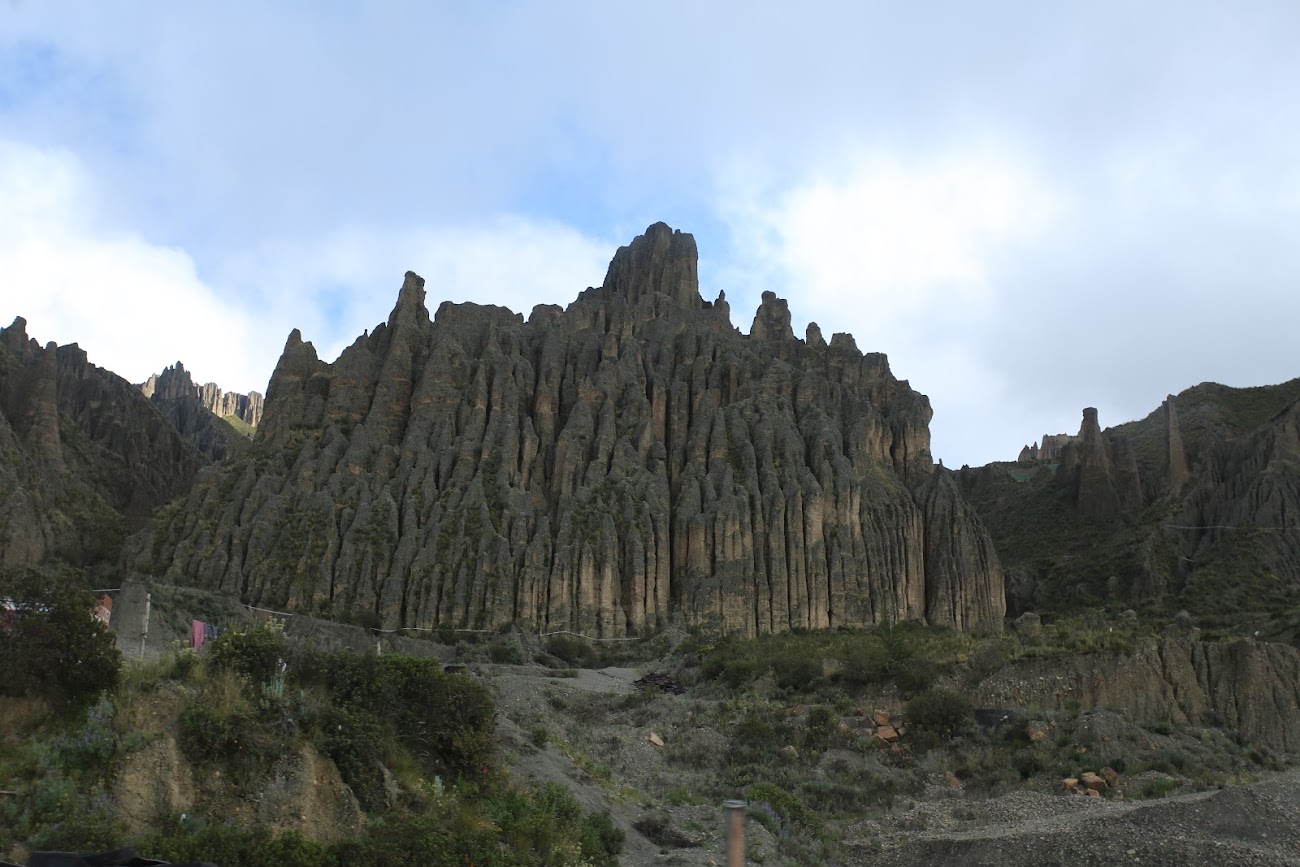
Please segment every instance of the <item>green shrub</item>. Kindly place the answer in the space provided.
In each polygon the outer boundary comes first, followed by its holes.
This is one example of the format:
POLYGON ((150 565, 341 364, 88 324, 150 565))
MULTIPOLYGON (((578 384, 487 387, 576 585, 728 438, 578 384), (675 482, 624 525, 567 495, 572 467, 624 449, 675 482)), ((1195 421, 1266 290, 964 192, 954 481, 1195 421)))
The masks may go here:
POLYGON ((809 711, 807 728, 803 743, 805 749, 815 752, 821 752, 829 748, 832 736, 836 733, 838 727, 839 719, 831 707, 822 705, 812 707, 809 711))
POLYGON ((545 647, 547 653, 562 660, 570 665, 586 668, 594 668, 600 666, 600 655, 598 650, 587 641, 577 636, 560 634, 552 636, 547 640, 545 647))
POLYGON ((939 674, 936 664, 925 657, 910 657, 891 663, 890 672, 903 695, 917 695, 931 688, 939 674))
POLYGON ((490 660, 494 663, 501 664, 522 665, 524 660, 522 653, 517 645, 512 643, 508 645, 493 644, 488 649, 490 660))
POLYGON ((114 806, 102 789, 85 790, 76 781, 55 772, 38 781, 34 788, 31 812, 27 818, 28 826, 34 830, 28 842, 33 849, 49 849, 67 851, 101 851, 119 847, 125 838, 125 830, 117 818, 114 806))
POLYGON ((583 818, 579 834, 579 845, 583 858, 597 867, 617 867, 619 855, 624 845, 625 833, 615 825, 608 810, 590 814, 583 818))
POLYGON ((1141 797, 1151 799, 1163 798, 1173 791, 1178 788, 1180 784, 1178 780, 1167 778, 1158 778, 1150 780, 1145 783, 1140 791, 1141 797))
POLYGON ((205 645, 204 653, 210 665, 217 671, 232 671, 247 678, 255 684, 266 683, 276 676, 283 660, 289 655, 287 641, 281 628, 273 624, 264 624, 244 632, 229 632, 218 637, 205 645))
POLYGON ((119 736, 114 726, 114 708, 112 702, 106 695, 102 695, 97 703, 87 710, 84 722, 76 733, 57 737, 50 744, 50 754, 45 762, 53 767, 68 770, 81 780, 105 780, 109 775, 111 764, 119 752, 139 746, 141 739, 138 734, 124 738, 119 736))
POLYGON ((120 679, 121 657, 110 631, 92 615, 94 599, 81 574, 71 569, 49 570, 24 567, 0 572, 0 598, 10 599, 17 608, 9 628, 0 632, 0 694, 41 696, 66 705, 85 705, 102 691, 114 689, 120 679))
POLYGON ((768 783, 760 783, 748 787, 745 792, 746 797, 750 804, 765 804, 783 819, 805 832, 820 833, 822 826, 820 818, 794 795, 774 784, 768 783))
POLYGON ((393 655, 377 657, 344 653, 323 659, 307 657, 301 666, 296 656, 291 667, 322 683, 335 707, 335 715, 320 724, 330 756, 341 755, 343 761, 368 780, 369 772, 361 773, 361 765, 379 754, 378 742, 389 737, 419 760, 427 772, 450 777, 479 777, 491 765, 495 734, 495 708, 486 689, 466 676, 443 674, 437 661, 393 655))
POLYGON ((383 752, 381 726, 374 714, 350 708, 332 708, 321 716, 320 725, 324 752, 335 762, 342 778, 352 789, 362 806, 368 811, 383 810, 386 800, 381 762, 383 752))
POLYGON ((774 760, 781 748, 793 740, 793 732, 787 722, 772 715, 750 710, 735 726, 727 747, 727 762, 732 765, 765 764, 774 760))
POLYGON ((846 682, 858 685, 868 685, 886 680, 889 674, 890 658, 889 650, 876 635, 861 635, 847 646, 840 657, 844 665, 839 677, 846 682))
POLYGON ((967 728, 973 721, 973 712, 970 702, 964 696, 942 688, 933 687, 913 697, 906 705, 904 715, 910 731, 936 738, 952 737, 967 728))
POLYGON ((262 825, 209 824, 201 820, 188 820, 184 822, 172 817, 163 823, 161 828, 134 843, 141 854, 151 858, 175 862, 203 861, 229 867, 262 867, 269 864, 278 867, 323 867, 337 863, 325 845, 305 838, 293 830, 276 835, 262 825))

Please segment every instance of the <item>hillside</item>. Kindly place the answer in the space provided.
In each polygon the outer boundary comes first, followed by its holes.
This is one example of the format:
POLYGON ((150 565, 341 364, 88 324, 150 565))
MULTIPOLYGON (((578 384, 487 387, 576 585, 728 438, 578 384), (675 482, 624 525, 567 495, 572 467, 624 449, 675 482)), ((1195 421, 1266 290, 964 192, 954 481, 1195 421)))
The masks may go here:
POLYGON ((78 346, 41 345, 26 335, 26 322, 20 318, 0 331, 0 567, 58 561, 115 572, 124 535, 142 527, 160 505, 186 492, 207 459, 129 383, 109 371, 94 366, 78 346))
POLYGON ((1295 641, 1300 640, 1300 428, 1300 379, 1279 385, 1238 390, 1207 382, 1171 397, 1147 418, 1100 431, 1086 413, 1079 446, 1067 445, 1058 464, 994 465, 960 472, 963 491, 987 525, 1008 572, 1009 610, 1076 611, 1089 607, 1136 608, 1167 616, 1185 608, 1204 626, 1295 641))

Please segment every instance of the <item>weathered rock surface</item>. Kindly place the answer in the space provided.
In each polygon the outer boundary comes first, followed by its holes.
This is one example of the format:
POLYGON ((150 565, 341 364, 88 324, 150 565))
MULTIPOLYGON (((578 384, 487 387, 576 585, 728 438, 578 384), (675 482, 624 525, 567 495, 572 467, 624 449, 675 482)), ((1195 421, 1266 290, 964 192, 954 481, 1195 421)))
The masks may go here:
POLYGON ((225 394, 212 382, 200 388, 195 386, 188 371, 180 361, 161 372, 152 376, 139 388, 172 426, 212 461, 221 461, 245 444, 248 439, 223 420, 226 415, 242 419, 236 411, 242 399, 245 414, 260 420, 261 396, 254 392, 250 395, 225 394), (256 413, 250 410, 250 399, 255 400, 256 413))
POLYGON ((1033 659, 1017 662, 981 683, 974 700, 987 705, 1064 709, 1071 706, 1110 708, 1136 719, 1167 720, 1179 725, 1220 726, 1277 749, 1291 751, 1300 748, 1300 651, 1286 645, 1253 641, 1209 642, 1144 638, 1132 653, 1101 653, 1054 659, 1033 659))
POLYGON ((1079 511, 1084 517, 1099 521, 1107 521, 1120 517, 1122 504, 1117 485, 1117 470, 1109 448, 1102 436, 1096 408, 1089 407, 1084 409, 1078 444, 1078 466, 1073 480, 1076 490, 1076 498, 1079 511))
POLYGON ((935 474, 929 451, 929 401, 892 375, 884 355, 859 353, 850 336, 836 333, 828 346, 810 326, 808 343, 794 338, 786 302, 766 293, 747 337, 732 327, 725 298, 705 304, 698 293, 694 239, 659 223, 615 255, 603 286, 586 290, 567 309, 539 305, 527 319, 497 306, 443 303, 430 319, 422 279, 408 273, 390 318, 327 365, 294 330, 268 388, 263 417, 250 455, 202 473, 182 508, 165 510, 150 533, 137 539, 131 555, 135 569, 239 595, 249 602, 375 617, 386 626, 522 624, 529 628, 566 628, 596 637, 641 634, 675 621, 745 634, 920 618, 960 628, 998 627, 1004 610, 1001 569, 986 533, 949 477, 935 474))
POLYGON ((174 366, 166 368, 162 373, 152 375, 139 389, 155 403, 196 399, 201 407, 219 418, 235 418, 254 429, 260 424, 264 403, 263 395, 255 391, 244 394, 223 391, 216 383, 209 382, 198 387, 179 360, 174 366))
POLYGON ((140 527, 160 504, 186 491, 205 458, 178 434, 133 386, 111 373, 94 366, 76 344, 58 348, 53 342, 43 347, 26 335, 26 321, 18 317, 8 328, 0 329, 0 565, 34 564, 51 557, 80 563, 116 557, 124 530, 140 527))

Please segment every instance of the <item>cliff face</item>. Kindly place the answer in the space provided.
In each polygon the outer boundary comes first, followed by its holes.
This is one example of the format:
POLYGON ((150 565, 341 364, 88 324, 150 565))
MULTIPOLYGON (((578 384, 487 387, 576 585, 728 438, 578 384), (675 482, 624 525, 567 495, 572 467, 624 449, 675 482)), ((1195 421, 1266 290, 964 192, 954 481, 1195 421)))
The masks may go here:
POLYGON ((20 318, 0 332, 0 566, 37 563, 50 557, 81 563, 116 557, 123 531, 140 527, 158 506, 188 489, 204 458, 171 427, 128 382, 89 363, 84 352, 74 344, 59 348, 53 342, 43 347, 26 335, 26 322, 20 318))
POLYGON ((252 453, 202 475, 183 507, 166 510, 132 553, 136 569, 239 594, 249 601, 340 614, 372 612, 386 625, 492 625, 515 621, 529 628, 569 628, 595 637, 641 634, 674 620, 744 634, 921 618, 961 628, 998 627, 1004 608, 1001 569, 984 529, 950 478, 935 475, 929 452, 929 401, 893 376, 883 355, 860 353, 848 335, 835 334, 828 345, 812 325, 807 343, 794 338, 785 301, 765 293, 749 337, 731 326, 727 301, 703 302, 698 291, 694 239, 659 223, 615 255, 603 286, 586 290, 570 307, 538 306, 527 319, 499 307, 444 303, 430 319, 422 279, 408 273, 390 318, 326 365, 296 331, 291 334, 269 388, 252 453))
POLYGON ((223 461, 232 449, 232 438, 238 435, 210 409, 182 363, 178 362, 173 366, 169 366, 160 374, 153 375, 140 388, 142 393, 177 431, 192 443, 211 461, 223 461))
POLYGON ((147 381, 139 386, 144 395, 159 405, 182 401, 187 402, 194 401, 203 409, 222 419, 235 419, 252 428, 256 428, 260 424, 264 401, 263 396, 255 391, 245 394, 224 391, 215 383, 209 382, 197 387, 182 363, 178 361, 175 365, 167 368, 160 374, 151 375, 147 381))
POLYGON ((976 700, 987 705, 1064 709, 1071 706, 1105 707, 1120 711, 1131 718, 1169 720, 1179 725, 1222 726, 1275 749, 1290 751, 1300 748, 1300 654, 1291 646, 1250 641, 1210 642, 1146 639, 1132 653, 1104 653, 1049 660, 1026 660, 1012 665, 980 684, 976 700))

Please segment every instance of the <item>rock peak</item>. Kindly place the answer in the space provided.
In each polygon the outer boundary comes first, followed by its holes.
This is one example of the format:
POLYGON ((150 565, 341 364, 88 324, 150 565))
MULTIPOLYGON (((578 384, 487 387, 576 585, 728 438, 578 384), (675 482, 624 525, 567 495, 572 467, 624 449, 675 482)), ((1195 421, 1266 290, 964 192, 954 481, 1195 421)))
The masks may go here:
POLYGON ((794 336, 791 324, 791 317, 786 299, 778 298, 772 291, 764 291, 761 296, 761 303, 757 310, 751 327, 750 336, 757 339, 792 340, 794 336))
POLYGON ((404 276, 404 280, 400 290, 396 307, 400 309, 409 307, 417 309, 424 308, 426 298, 425 287, 425 279, 411 271, 407 271, 404 276))
POLYGON ((628 245, 618 249, 612 260, 603 284, 604 289, 611 295, 621 295, 634 305, 645 297, 656 294, 666 295, 684 309, 701 309, 703 305, 699 292, 698 271, 698 250, 693 236, 659 222, 651 225, 628 245))

